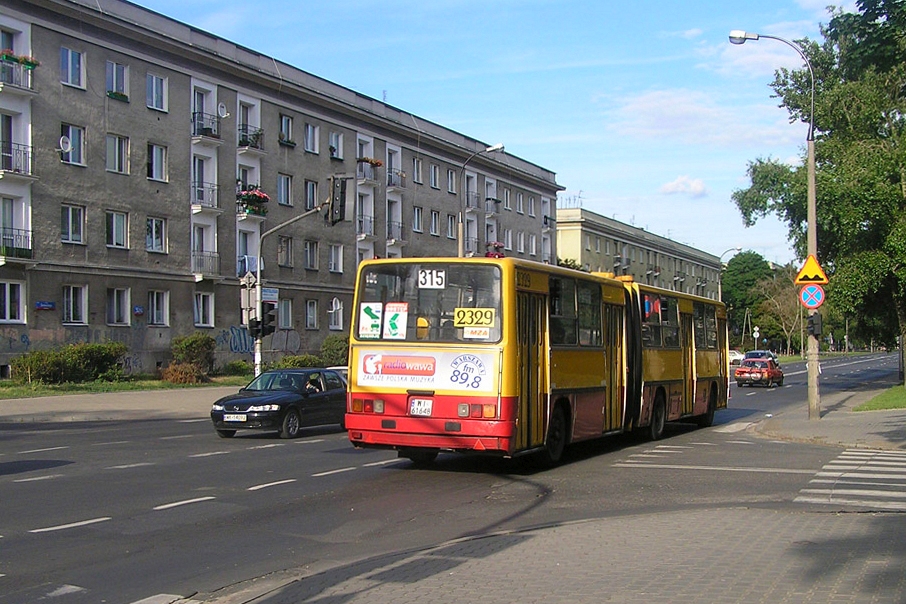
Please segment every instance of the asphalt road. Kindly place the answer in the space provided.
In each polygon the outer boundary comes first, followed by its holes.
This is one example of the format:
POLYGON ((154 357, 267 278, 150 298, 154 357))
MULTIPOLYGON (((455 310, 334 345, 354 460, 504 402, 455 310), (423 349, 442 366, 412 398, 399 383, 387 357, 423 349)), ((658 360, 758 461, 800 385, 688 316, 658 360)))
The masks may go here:
MULTIPOLYGON (((767 440, 746 432, 746 427, 767 414, 805 403, 805 368, 789 363, 784 388, 732 388, 731 408, 717 413, 715 427, 702 430, 683 425, 670 426, 667 439, 653 443, 629 436, 574 446, 562 466, 541 472, 529 462, 442 455, 432 469, 421 470, 385 451, 360 451, 351 447, 344 433, 332 427, 306 430, 301 440, 285 441, 268 434, 246 433, 226 441, 217 437, 207 419, 5 425, 0 442, 0 604, 48 600, 61 603, 135 602, 156 594, 211 594, 223 587, 299 566, 313 572, 374 555, 428 546, 463 536, 625 514, 661 513, 707 506, 802 507, 794 501, 811 476, 841 452, 837 448, 767 440)), ((822 388, 856 388, 890 369, 864 363, 823 363, 822 388)))

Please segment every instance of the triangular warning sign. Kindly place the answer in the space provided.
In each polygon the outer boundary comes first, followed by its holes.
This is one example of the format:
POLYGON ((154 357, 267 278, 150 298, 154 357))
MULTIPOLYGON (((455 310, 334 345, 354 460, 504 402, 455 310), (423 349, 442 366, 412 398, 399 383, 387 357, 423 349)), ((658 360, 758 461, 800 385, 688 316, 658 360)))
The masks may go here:
POLYGON ((795 282, 796 285, 807 285, 814 284, 823 285, 828 283, 828 279, 824 271, 818 262, 814 255, 809 255, 805 263, 797 275, 795 282))

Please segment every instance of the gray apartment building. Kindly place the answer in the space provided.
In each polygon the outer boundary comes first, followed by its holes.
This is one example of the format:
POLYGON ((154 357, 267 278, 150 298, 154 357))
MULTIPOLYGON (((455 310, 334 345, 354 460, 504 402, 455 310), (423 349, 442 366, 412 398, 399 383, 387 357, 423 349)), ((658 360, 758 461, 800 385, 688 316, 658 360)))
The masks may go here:
POLYGON ((500 242, 509 255, 556 263, 555 198, 561 189, 554 173, 489 145, 165 16, 119 0, 5 0, 0 19, 0 319, 5 344, 0 352, 0 372, 8 375, 10 359, 27 351, 80 342, 123 341, 130 350, 127 371, 149 373, 168 362, 172 338, 202 331, 216 338, 218 362, 252 358, 253 346, 243 309, 243 277, 259 268, 267 296, 278 303, 278 330, 264 340, 265 362, 286 354, 317 352, 326 335, 348 333, 355 269, 361 258, 484 254, 488 243, 500 242), (322 205, 335 190, 344 193, 345 219, 332 226, 318 210, 278 230, 274 228, 322 205))

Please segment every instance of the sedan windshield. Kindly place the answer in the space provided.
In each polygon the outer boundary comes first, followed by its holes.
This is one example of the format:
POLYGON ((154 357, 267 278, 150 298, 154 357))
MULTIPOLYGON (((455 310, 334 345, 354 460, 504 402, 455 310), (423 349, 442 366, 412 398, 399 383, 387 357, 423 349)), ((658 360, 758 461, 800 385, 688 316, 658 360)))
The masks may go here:
POLYGON ((265 372, 260 375, 244 388, 245 390, 256 391, 291 390, 301 390, 306 380, 305 376, 297 373, 293 374, 285 372, 265 372))

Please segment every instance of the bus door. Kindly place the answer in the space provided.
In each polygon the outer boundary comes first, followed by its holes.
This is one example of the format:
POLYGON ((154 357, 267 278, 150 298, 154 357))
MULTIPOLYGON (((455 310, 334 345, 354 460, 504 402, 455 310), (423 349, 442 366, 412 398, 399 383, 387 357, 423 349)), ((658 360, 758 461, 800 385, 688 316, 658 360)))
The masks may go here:
POLYGON ((621 429, 623 425, 624 404, 625 396, 623 362, 625 352, 623 346, 624 337, 623 328, 623 309, 615 305, 604 304, 606 382, 608 386, 606 397, 605 432, 621 429))
POLYGON ((683 402, 681 413, 683 415, 689 415, 693 413, 693 407, 695 399, 696 382, 695 377, 696 373, 695 362, 695 348, 693 338, 693 315, 689 313, 681 313, 680 317, 681 325, 681 341, 683 361, 683 379, 684 383, 683 402))
POLYGON ((545 296, 526 292, 517 292, 517 346, 515 367, 518 373, 517 380, 517 398, 519 407, 517 416, 516 437, 516 450, 543 445, 546 427, 547 377, 547 367, 546 342, 548 303, 545 296))

